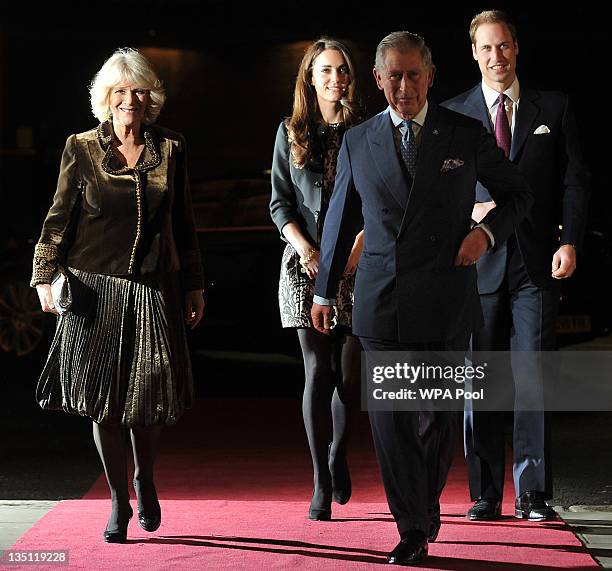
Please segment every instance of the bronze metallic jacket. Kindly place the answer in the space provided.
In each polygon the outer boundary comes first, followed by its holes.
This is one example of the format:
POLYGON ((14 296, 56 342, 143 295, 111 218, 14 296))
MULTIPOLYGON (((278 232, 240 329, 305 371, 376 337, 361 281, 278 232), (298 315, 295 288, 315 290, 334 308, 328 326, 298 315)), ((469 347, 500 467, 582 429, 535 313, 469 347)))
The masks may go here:
POLYGON ((32 284, 49 283, 58 266, 63 265, 94 273, 122 276, 133 276, 151 273, 180 271, 182 286, 185 291, 203 289, 203 274, 186 171, 184 136, 159 126, 144 127, 145 147, 136 166, 132 168, 123 165, 112 151, 113 132, 111 122, 104 122, 95 129, 69 137, 63 153, 56 193, 44 223, 40 239, 35 248, 32 284))

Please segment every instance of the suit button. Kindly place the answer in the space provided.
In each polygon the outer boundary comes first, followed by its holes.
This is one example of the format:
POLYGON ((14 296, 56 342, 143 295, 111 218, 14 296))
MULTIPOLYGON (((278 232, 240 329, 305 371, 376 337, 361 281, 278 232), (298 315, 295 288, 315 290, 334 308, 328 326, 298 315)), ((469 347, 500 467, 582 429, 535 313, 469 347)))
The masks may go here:
POLYGON ((429 241, 435 242, 437 238, 436 237, 435 235, 430 235, 429 239, 431 240, 429 241))
POLYGON ((323 186, 322 185, 322 181, 318 180, 314 182, 314 186, 319 187, 323 186))
POLYGON ((384 214, 389 214, 389 209, 385 208, 384 208, 380 211, 384 214))

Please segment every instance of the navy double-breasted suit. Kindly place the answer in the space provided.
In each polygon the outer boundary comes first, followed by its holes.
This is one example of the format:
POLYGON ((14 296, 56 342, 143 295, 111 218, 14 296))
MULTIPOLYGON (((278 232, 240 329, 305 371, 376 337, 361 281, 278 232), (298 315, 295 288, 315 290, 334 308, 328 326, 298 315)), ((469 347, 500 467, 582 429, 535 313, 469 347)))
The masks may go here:
MULTIPOLYGON (((530 190, 519 172, 504 156, 480 122, 430 103, 421 131, 416 172, 413 180, 404 168, 394 141, 393 124, 389 109, 346 132, 338 160, 335 187, 325 222, 315 294, 324 298, 333 298, 354 238, 363 225, 365 236, 363 252, 357 270, 353 316, 353 332, 360 337, 366 352, 374 347, 369 340, 381 341, 385 347, 397 350, 452 346, 453 342, 482 325, 475 266, 455 266, 454 261, 462 241, 469 232, 477 180, 486 184, 499 206, 484 219, 496 240, 503 242, 526 213, 532 202, 530 190)), ((450 423, 431 422, 424 413, 370 411, 374 440, 389 504, 401 534, 415 528, 426 533, 452 458, 452 433, 440 431, 450 423), (425 441, 421 428, 429 426, 425 441)))
POLYGON ((531 203, 531 194, 520 174, 505 158, 481 123, 430 103, 418 152, 417 171, 412 185, 404 172, 393 139, 393 125, 387 110, 347 132, 339 154, 335 187, 324 228, 320 267, 315 294, 327 298, 333 297, 356 233, 361 229, 362 215, 365 240, 356 280, 353 332, 359 336, 409 342, 441 341, 455 337, 460 332, 478 328, 482 321, 476 286, 476 268, 453 266, 461 242, 469 232, 477 180, 486 184, 499 205, 485 219, 496 240, 502 243, 513 231, 514 225, 525 215, 531 203))

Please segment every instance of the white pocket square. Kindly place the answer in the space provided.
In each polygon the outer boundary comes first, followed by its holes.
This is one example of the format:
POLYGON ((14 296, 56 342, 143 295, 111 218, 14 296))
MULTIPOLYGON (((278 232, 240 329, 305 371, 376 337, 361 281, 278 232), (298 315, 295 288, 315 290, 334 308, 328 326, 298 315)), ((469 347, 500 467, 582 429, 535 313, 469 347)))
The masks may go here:
POLYGON ((445 159, 440 172, 446 172, 457 168, 462 166, 465 162, 462 160, 457 158, 455 159, 447 158, 449 159, 445 159))
POLYGON ((550 133, 550 129, 545 125, 541 125, 534 131, 534 135, 546 134, 550 133))

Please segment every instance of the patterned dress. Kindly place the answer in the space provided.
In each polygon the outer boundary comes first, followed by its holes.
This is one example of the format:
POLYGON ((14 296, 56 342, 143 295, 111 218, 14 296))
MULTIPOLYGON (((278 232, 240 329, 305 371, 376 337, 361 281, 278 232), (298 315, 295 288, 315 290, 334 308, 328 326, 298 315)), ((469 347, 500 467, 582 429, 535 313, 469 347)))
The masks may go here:
MULTIPOLYGON (((313 328, 310 314, 313 302, 315 280, 308 277, 302 270, 300 263, 300 257, 292 245, 287 244, 282 257, 279 287, 279 303, 282 327, 287 328, 313 328)), ((318 234, 316 238, 317 250, 320 246, 324 220, 333 190, 336 171, 336 163, 345 128, 343 122, 319 127, 317 134, 319 146, 322 150, 323 174, 321 210, 318 220, 318 234)), ((343 276, 340 282, 336 299, 336 316, 338 325, 350 328, 352 324, 352 315, 354 280, 354 276, 343 276)))

